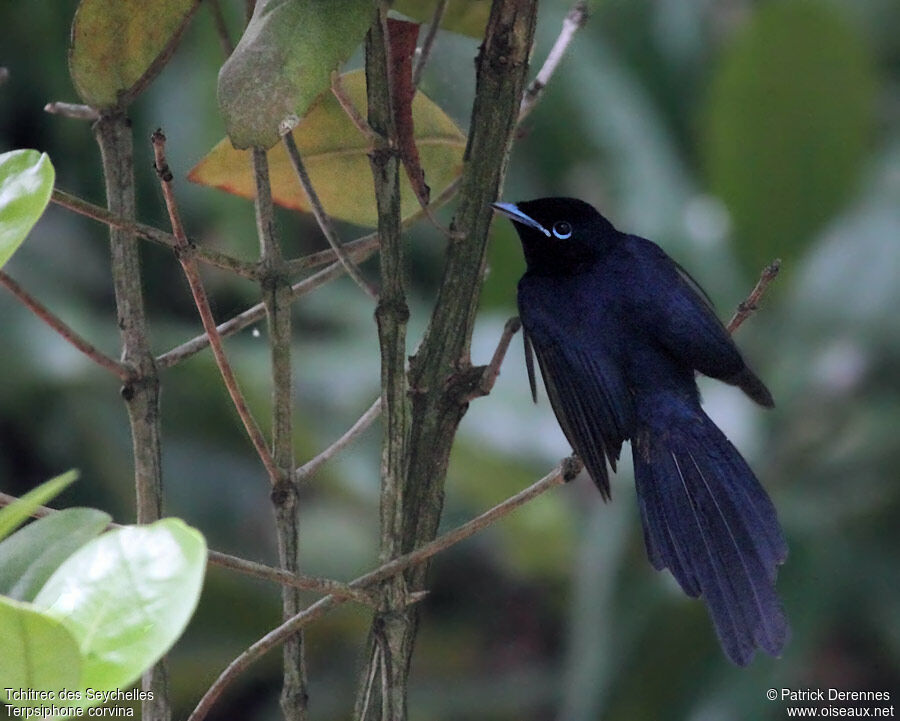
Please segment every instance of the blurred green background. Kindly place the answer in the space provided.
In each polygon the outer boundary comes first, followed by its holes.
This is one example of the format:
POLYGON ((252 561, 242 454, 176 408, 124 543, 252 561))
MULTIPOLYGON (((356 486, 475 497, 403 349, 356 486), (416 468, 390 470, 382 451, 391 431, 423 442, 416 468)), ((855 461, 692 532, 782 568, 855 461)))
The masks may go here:
MULTIPOLYGON (((417 720, 783 719, 785 704, 765 700, 769 687, 900 691, 900 321, 900 4, 894 0, 605 0, 594 11, 515 146, 504 199, 576 194, 600 207, 619 227, 657 240, 705 286, 726 319, 773 256, 785 264, 758 314, 740 329, 737 340, 774 393, 777 409, 764 413, 732 389, 702 381, 707 409, 746 456, 778 506, 791 549, 778 583, 794 635, 781 660, 760 657, 747 669, 732 668, 720 652, 702 603, 685 598, 669 575, 654 572, 645 557, 629 461, 613 481, 614 503, 604 504, 584 476, 435 559, 413 667, 410 717, 417 720)), ((0 489, 18 494, 68 467, 81 468, 83 478, 57 504, 97 506, 124 523, 133 519, 129 432, 117 384, 44 327, 7 293, 0 293, 0 489)), ((164 373, 163 409, 166 510, 200 528, 215 548, 272 563, 277 556, 266 482, 207 353, 164 373)), ((257 253, 251 204, 186 182, 183 175, 225 134, 215 105, 215 79, 222 57, 209 12, 201 7, 172 62, 134 106, 139 219, 166 228, 148 141, 151 130, 163 126, 186 227, 194 237, 249 259, 257 253)), ((0 62, 11 74, 0 90, 0 151, 29 146, 51 154, 60 188, 103 204, 99 157, 88 124, 43 113, 48 100, 76 101, 65 61, 74 0, 0 3, 0 62)), ((378 395, 377 339, 370 303, 345 277, 296 303, 294 359, 298 460, 304 461, 344 431, 378 395)), ((447 485, 444 526, 449 529, 533 481, 569 452, 542 391, 537 407, 530 402, 520 343, 514 343, 494 393, 473 403, 461 426, 447 485)), ((52 206, 6 270, 85 336, 115 356, 118 345, 104 227, 52 206)), ((307 572, 347 580, 373 566, 377 547, 379 432, 375 427, 303 488, 303 550, 307 572)), ((280 620, 278 588, 212 567, 197 614, 170 658, 177 719, 185 716, 228 661, 280 620)), ((348 719, 369 616, 349 604, 312 626, 307 636, 312 719, 348 719)), ((147 246, 143 254, 153 347, 159 353, 198 333, 199 322, 172 254, 147 246)), ((514 306, 515 284, 524 267, 511 225, 497 222, 473 349, 475 362, 485 362, 514 306)), ((466 128, 473 90, 474 39, 442 34, 422 88, 466 128)), ((411 353, 422 333, 442 268, 444 239, 425 224, 410 232, 411 353)), ((214 718, 278 719, 279 655, 275 652, 242 677, 215 709, 214 718)), ((228 351, 259 419, 268 418, 268 355, 263 324, 227 341, 228 351)), ((205 271, 217 318, 225 319, 258 300, 252 283, 205 271)), ((279 212, 279 229, 290 257, 325 246, 310 218, 279 212)), ((541 63, 559 30, 568 2, 546 0, 542 5, 534 60, 541 63)), ((234 3, 225 7, 235 36, 242 10, 234 3)), ((344 225, 345 240, 365 231, 344 225)))

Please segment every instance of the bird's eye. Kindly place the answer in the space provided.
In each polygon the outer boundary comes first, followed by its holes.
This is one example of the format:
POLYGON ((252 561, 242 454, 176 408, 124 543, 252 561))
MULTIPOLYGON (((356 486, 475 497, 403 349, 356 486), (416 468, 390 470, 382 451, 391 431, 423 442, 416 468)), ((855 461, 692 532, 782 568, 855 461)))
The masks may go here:
POLYGON ((571 224, 565 221, 559 221, 554 224, 552 228, 553 235, 557 238, 562 240, 567 239, 572 235, 572 228, 571 224))

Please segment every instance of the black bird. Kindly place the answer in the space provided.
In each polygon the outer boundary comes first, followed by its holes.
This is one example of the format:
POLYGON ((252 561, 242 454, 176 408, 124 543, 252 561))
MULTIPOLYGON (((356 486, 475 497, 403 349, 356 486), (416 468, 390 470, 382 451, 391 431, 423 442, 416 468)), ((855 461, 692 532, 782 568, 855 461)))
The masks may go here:
POLYGON ((518 284, 518 305, 523 328, 532 395, 536 398, 531 347, 536 354, 546 390, 560 426, 605 499, 610 497, 607 462, 614 472, 623 441, 631 439, 635 478, 648 558, 656 569, 668 568, 688 596, 704 598, 724 652, 736 665, 747 665, 758 647, 777 657, 789 637, 789 628, 774 586, 778 567, 788 552, 773 504, 744 459, 702 409, 694 372, 699 372, 740 388, 752 399, 767 408, 775 405, 765 385, 749 368, 699 286, 654 242, 621 232, 588 203, 571 198, 544 198, 515 204, 495 203, 492 207, 512 220, 523 246, 528 269, 518 284))

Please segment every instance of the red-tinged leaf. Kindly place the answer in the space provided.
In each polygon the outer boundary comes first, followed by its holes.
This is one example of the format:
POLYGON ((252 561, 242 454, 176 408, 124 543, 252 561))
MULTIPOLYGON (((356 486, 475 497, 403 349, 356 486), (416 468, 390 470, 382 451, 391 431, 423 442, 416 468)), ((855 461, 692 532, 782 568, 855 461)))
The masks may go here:
MULTIPOLYGON (((334 218, 374 228, 378 221, 368 154, 370 150, 368 139, 360 133, 330 92, 319 98, 292 133, 325 210, 334 218)), ((422 93, 417 93, 412 102, 412 114, 421 163, 436 189, 442 190, 461 174, 465 136, 443 110, 422 93)), ((256 195, 249 151, 236 150, 226 137, 208 153, 190 172, 188 180, 251 199, 256 195)), ((278 143, 268 151, 270 179, 274 201, 283 206, 308 213, 308 204, 282 143, 278 143)), ((342 75, 341 82, 345 93, 362 115, 366 112, 366 93, 364 72, 359 70, 342 75)), ((401 180, 401 215, 407 218, 419 209, 419 203, 409 183, 401 180)))
POLYGON ((392 98, 392 108, 400 155, 412 187, 421 205, 428 205, 431 190, 425 180, 425 175, 421 166, 415 138, 412 109, 412 103, 416 90, 412 82, 412 59, 415 52, 420 24, 388 18, 388 28, 390 43, 390 67, 392 98))

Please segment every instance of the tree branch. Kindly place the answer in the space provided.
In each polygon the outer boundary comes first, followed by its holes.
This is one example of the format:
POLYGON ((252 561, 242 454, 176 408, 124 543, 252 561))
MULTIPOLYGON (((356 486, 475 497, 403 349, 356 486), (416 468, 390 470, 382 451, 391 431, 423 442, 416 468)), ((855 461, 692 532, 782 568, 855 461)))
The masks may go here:
MULTIPOLYGON (((373 255, 380 247, 380 239, 377 232, 373 232, 343 244, 342 248, 345 254, 356 262, 363 262, 373 255)), ((329 247, 328 249, 317 251, 301 257, 288 260, 287 265, 289 274, 294 275, 302 271, 339 261, 334 250, 329 247)))
POLYGON ((460 391, 465 402, 469 402, 479 397, 487 396, 492 390, 500 373, 501 366, 513 337, 521 329, 521 320, 517 317, 513 317, 506 322, 503 332, 489 364, 485 366, 470 367, 467 374, 460 374, 459 378, 453 380, 462 387, 460 391))
MULTIPOLYGON (((460 188, 459 203, 450 228, 459 239, 449 242, 444 274, 425 337, 410 364, 409 380, 412 402, 407 472, 404 493, 402 552, 407 552, 434 540, 439 525, 447 466, 455 432, 468 404, 447 381, 470 366, 469 347, 485 265, 488 232, 492 218, 489 204, 499 196, 525 82, 536 19, 536 1, 494 0, 477 62, 476 90, 460 188)), ((376 614, 370 634, 369 668, 377 658, 392 665, 386 669, 392 689, 403 688, 408 675, 416 629, 416 607, 376 614), (371 647, 386 637, 391 647, 376 655, 371 647), (385 637, 382 629, 390 623, 391 633, 385 637)), ((405 575, 406 586, 414 592, 423 588, 427 569, 423 563, 405 575)), ((362 717, 364 687, 359 686, 357 712, 362 717)), ((360 678, 368 678, 368 670, 360 678)))
MULTIPOLYGON (((301 297, 315 290, 330 281, 342 275, 345 271, 344 267, 338 261, 290 287, 292 299, 301 297)), ((209 336, 204 333, 176 347, 160 356, 158 360, 160 367, 170 367, 198 352, 209 346, 209 336)), ((216 327, 223 338, 233 334, 266 317, 265 305, 261 302, 216 327)))
POLYGON ((423 41, 413 73, 412 78, 412 85, 417 88, 420 83, 423 72, 429 61, 435 40, 445 13, 448 2, 448 0, 438 0, 425 37, 423 41))
POLYGON ((321 203, 302 162, 301 156, 291 133, 287 133, 282 138, 295 172, 309 202, 313 213, 322 231, 335 254, 349 275, 363 291, 373 299, 377 299, 378 293, 364 277, 359 269, 344 249, 340 240, 337 235, 330 218, 321 203))
POLYGON ((569 11, 564 19, 562 29, 539 72, 528 87, 522 99, 519 110, 518 120, 519 124, 527 117, 537 104, 552 76, 560 63, 577 31, 583 27, 589 18, 586 0, 578 0, 569 11))
POLYGON ((771 282, 776 278, 780 270, 781 264, 780 259, 776 259, 764 268, 757 283, 747 298, 739 304, 737 310, 725 328, 732 334, 740 327, 740 325, 758 309, 758 305, 771 282))
MULTIPOLYGON (((472 536, 511 512, 556 486, 573 479, 581 471, 581 462, 574 457, 567 459, 540 480, 473 519, 412 552, 396 558, 353 580, 348 586, 352 589, 361 589, 380 582, 413 566, 421 564, 440 552, 472 536)), ((329 594, 271 631, 231 662, 210 687, 189 717, 187 721, 201 721, 231 682, 258 659, 315 620, 322 617, 325 613, 343 603, 344 599, 329 594)), ((408 600, 414 602, 420 599, 421 595, 412 594, 408 600)))
MULTIPOLYGON (((139 249, 136 237, 131 230, 110 225, 111 268, 116 301, 117 319, 123 346, 122 361, 134 369, 133 377, 123 388, 122 395, 125 401, 131 430, 134 463, 137 523, 151 523, 161 517, 163 496, 161 455, 160 382, 150 345, 144 307, 139 249)), ((111 214, 133 224, 135 215, 135 195, 132 129, 130 121, 124 113, 116 111, 102 114, 93 127, 101 155, 108 207, 111 214)), ((166 663, 162 660, 142 675, 142 689, 150 694, 142 703, 142 717, 148 721, 167 721, 171 716, 166 663)))
POLYGON ((319 468, 349 445, 358 436, 371 426, 375 419, 381 414, 382 399, 380 396, 370 407, 341 437, 312 459, 295 470, 295 482, 300 482, 314 475, 319 468))
POLYGON ((343 85, 339 72, 336 70, 331 73, 331 87, 332 93, 347 116, 360 133, 367 139, 372 148, 378 143, 380 139, 368 122, 360 113, 346 92, 343 85))
MULTIPOLYGON (((333 595, 343 599, 354 601, 367 606, 373 606, 375 602, 370 594, 364 590, 350 588, 347 584, 327 578, 291 573, 285 570, 214 550, 208 549, 208 563, 249 576, 304 590, 333 595)), ((38 506, 31 513, 32 518, 43 518, 61 511, 45 506, 38 506)), ((0 507, 9 505, 20 499, 0 491, 0 507)), ((114 522, 109 524, 108 529, 124 528, 123 525, 114 522)))
MULTIPOLYGON (((344 274, 345 268, 339 261, 335 262, 334 250, 329 249, 290 261, 285 261, 289 276, 303 268, 315 267, 331 261, 331 265, 291 286, 292 297, 296 299, 310 293, 330 281, 344 274)), ((163 354, 157 360, 160 368, 170 367, 210 345, 206 334, 201 334, 163 354)), ((239 331, 265 316, 264 304, 260 303, 216 327, 224 338, 239 331)), ((367 259, 378 250, 380 241, 377 233, 371 233, 343 246, 355 259, 361 261, 367 259)), ((458 178, 432 203, 432 207, 439 207, 455 194, 458 184, 458 178)), ((420 212, 402 222, 402 227, 407 227, 424 216, 420 212)))
MULTIPOLYGON (((272 375, 272 405, 273 451, 278 473, 271 496, 274 508, 280 565, 290 573, 298 573, 300 566, 300 536, 297 486, 293 479, 294 466, 292 409, 293 391, 291 357, 291 290, 281 250, 276 236, 267 155, 264 149, 254 147, 251 154, 256 191, 254 204, 261 255, 261 265, 264 270, 260 284, 268 322, 272 375)), ((285 721, 304 720, 308 710, 308 689, 303 638, 298 634, 287 641, 283 650, 283 681, 280 702, 285 721)), ((302 610, 302 599, 297 589, 282 587, 282 615, 286 620, 302 610)))
POLYGON ((79 120, 87 120, 93 122, 99 119, 100 115, 95 108, 85 105, 57 101, 48 103, 44 106, 44 111, 48 113, 79 120))
POLYGON ((218 333, 206 293, 181 222, 172 186, 173 177, 168 167, 165 156, 165 135, 158 129, 151 136, 155 159, 155 166, 172 226, 176 245, 176 256, 181 264, 210 343, 219 370, 230 397, 250 439, 266 470, 273 485, 278 482, 278 470, 260 430, 247 405, 224 350, 221 337, 218 333))
MULTIPOLYGON (((138 237, 174 250, 177 245, 176 240, 172 234, 118 215, 61 190, 53 189, 51 200, 62 207, 138 237)), ((256 265, 232 257, 224 253, 199 246, 192 241, 188 240, 193 254, 201 261, 209 265, 232 272, 244 278, 257 279, 258 270, 256 265)))
POLYGON ((107 356, 79 335, 26 291, 20 285, 4 272, 0 271, 0 283, 9 289, 17 299, 63 338, 97 364, 118 376, 122 381, 127 383, 132 380, 134 374, 132 369, 127 365, 107 356))
MULTIPOLYGON (((400 179, 401 165, 396 138, 391 80, 392 52, 387 24, 387 3, 379 2, 365 42, 365 60, 368 120, 376 139, 370 158, 378 216, 380 274, 382 289, 375 313, 380 347, 382 420, 380 518, 380 560, 384 562, 399 555, 401 550, 410 414, 406 369, 406 327, 409 316, 404 280, 405 272, 400 220, 400 179)), ((381 591, 381 607, 387 619, 369 638, 371 672, 364 669, 361 675, 362 691, 357 702, 357 718, 366 718, 367 681, 377 664, 381 671, 380 719, 406 719, 407 686, 402 659, 406 654, 403 644, 408 635, 407 622, 399 612, 408 604, 404 579, 398 576, 385 583, 381 591)))
POLYGON ((208 0, 207 4, 210 10, 223 54, 226 59, 233 53, 235 47, 230 35, 219 0, 208 0))
MULTIPOLYGON (((341 245, 345 252, 353 259, 358 262, 362 262, 372 255, 379 248, 380 240, 378 233, 373 232, 341 245)), ((287 261, 290 275, 300 271, 336 261, 337 257, 333 249, 326 249, 302 257, 287 261)), ((429 211, 433 211, 441 207, 451 199, 459 189, 460 179, 456 178, 428 205, 429 211)), ((425 209, 421 209, 402 221, 401 226, 405 230, 426 216, 425 209)))

